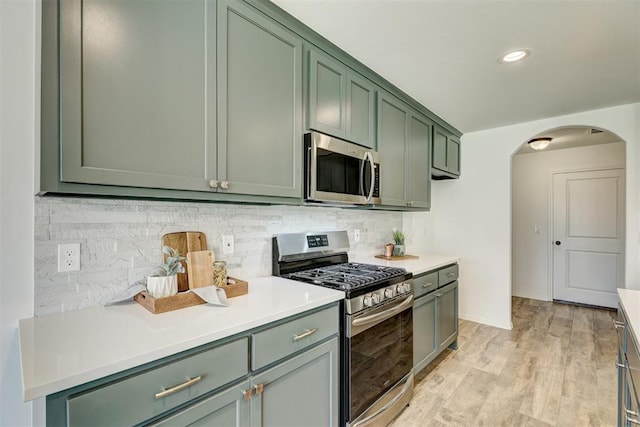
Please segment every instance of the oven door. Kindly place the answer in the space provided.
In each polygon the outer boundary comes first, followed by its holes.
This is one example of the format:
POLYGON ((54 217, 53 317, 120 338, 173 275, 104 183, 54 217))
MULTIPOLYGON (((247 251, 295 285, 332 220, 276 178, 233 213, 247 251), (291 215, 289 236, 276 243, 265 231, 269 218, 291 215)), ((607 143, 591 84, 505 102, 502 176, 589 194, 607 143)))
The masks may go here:
POLYGON ((316 132, 312 132, 305 135, 305 146, 307 154, 305 160, 305 197, 306 201, 336 203, 365 204, 379 204, 379 176, 380 172, 379 157, 377 153, 366 148, 316 132))
POLYGON ((362 426, 385 425, 407 405, 413 393, 413 328, 412 317, 413 295, 398 298, 384 305, 365 312, 347 316, 346 341, 348 365, 347 376, 347 386, 346 418, 349 426, 362 426))

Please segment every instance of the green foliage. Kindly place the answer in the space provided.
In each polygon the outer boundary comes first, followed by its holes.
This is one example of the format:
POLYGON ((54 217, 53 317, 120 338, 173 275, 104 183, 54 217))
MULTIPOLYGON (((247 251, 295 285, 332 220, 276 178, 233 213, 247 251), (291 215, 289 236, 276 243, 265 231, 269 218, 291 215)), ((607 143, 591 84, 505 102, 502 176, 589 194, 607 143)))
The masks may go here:
POLYGON ((393 229, 393 238, 396 245, 404 245, 405 243, 406 236, 403 231, 397 230, 398 229, 393 229))
POLYGON ((184 273, 185 271, 184 267, 181 262, 182 261, 187 260, 178 251, 170 247, 165 245, 163 248, 163 253, 167 255, 166 262, 160 265, 158 276, 170 276, 175 275, 178 273, 184 273))

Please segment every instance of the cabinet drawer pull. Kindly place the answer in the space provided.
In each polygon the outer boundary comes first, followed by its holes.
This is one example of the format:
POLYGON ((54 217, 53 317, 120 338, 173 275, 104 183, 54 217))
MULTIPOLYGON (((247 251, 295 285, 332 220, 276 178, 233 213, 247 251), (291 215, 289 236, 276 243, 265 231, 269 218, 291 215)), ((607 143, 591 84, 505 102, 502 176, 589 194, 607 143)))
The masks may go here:
POLYGON ((261 383, 254 386, 255 394, 258 395, 259 395, 263 393, 265 384, 264 384, 261 383))
POLYGON ((174 386, 161 392, 155 394, 155 399, 160 399, 185 389, 197 383, 202 380, 203 376, 202 375, 192 378, 188 378, 184 383, 174 386))
POLYGON ((229 182, 227 181, 222 181, 220 184, 221 188, 224 189, 228 189, 229 187, 229 182))
POLYGON ((625 327, 625 323, 615 320, 613 321, 615 329, 624 329, 625 327))
POLYGON ((302 333, 293 336, 293 340, 294 342, 310 336, 317 332, 319 330, 316 328, 312 328, 314 329, 309 329, 302 333))
POLYGON ((210 180, 209 185, 212 188, 216 188, 218 187, 219 181, 215 180, 210 180))
POLYGON ((448 274, 447 272, 447 277, 449 278, 453 278, 455 277, 455 273, 453 272, 449 272, 448 274))
POLYGON ((431 287, 434 284, 432 283, 425 283, 427 284, 423 284, 422 287, 425 288, 431 287))
POLYGON ((251 389, 247 389, 249 390, 245 390, 242 392, 244 400, 251 400, 251 399, 253 395, 253 390, 251 389))
POLYGON ((624 407, 626 421, 627 421, 633 424, 640 425, 640 420, 637 413, 628 409, 624 407))

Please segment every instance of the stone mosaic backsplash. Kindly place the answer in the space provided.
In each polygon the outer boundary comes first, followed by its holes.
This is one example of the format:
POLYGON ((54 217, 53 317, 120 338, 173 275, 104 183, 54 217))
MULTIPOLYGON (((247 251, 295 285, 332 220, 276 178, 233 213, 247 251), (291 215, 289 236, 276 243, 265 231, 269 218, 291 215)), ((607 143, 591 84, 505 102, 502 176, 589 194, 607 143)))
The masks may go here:
POLYGON ((348 230, 351 244, 350 257, 378 254, 383 244, 389 242, 392 228, 402 229, 403 217, 402 212, 376 211, 322 207, 238 205, 189 202, 46 197, 35 197, 35 294, 34 309, 37 316, 55 312, 68 311, 104 303, 133 283, 153 273, 162 260, 161 239, 165 233, 180 231, 200 231, 206 233, 208 249, 214 249, 217 258, 227 261, 229 274, 242 279, 271 275, 271 238, 276 233, 305 231, 348 230), (81 243, 81 270, 76 272, 57 273, 57 246, 61 243, 81 243), (233 255, 222 255, 221 235, 234 235, 235 251, 233 255), (353 242, 353 231, 356 227, 361 231, 360 242, 353 242))

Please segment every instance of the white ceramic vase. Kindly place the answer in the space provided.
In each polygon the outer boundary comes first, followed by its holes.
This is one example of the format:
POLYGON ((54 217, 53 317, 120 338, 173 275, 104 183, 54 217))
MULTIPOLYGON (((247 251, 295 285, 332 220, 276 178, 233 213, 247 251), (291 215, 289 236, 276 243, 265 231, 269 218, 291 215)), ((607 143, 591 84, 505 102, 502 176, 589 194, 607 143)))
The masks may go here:
POLYGON ((158 298, 170 296, 178 293, 178 286, 177 275, 170 276, 149 276, 147 279, 147 290, 154 298, 158 298))
POLYGON ((393 255, 396 256, 404 256, 405 254, 405 247, 404 245, 396 244, 393 249, 393 255))

